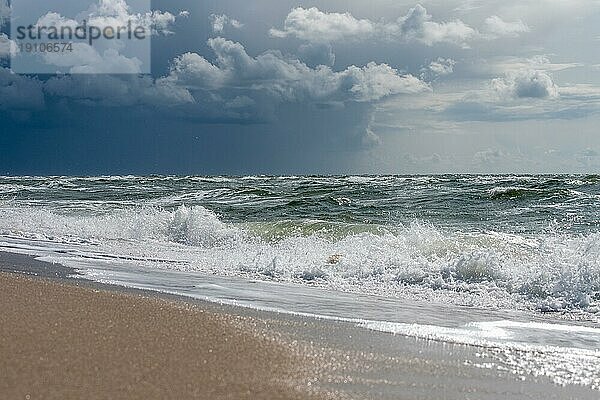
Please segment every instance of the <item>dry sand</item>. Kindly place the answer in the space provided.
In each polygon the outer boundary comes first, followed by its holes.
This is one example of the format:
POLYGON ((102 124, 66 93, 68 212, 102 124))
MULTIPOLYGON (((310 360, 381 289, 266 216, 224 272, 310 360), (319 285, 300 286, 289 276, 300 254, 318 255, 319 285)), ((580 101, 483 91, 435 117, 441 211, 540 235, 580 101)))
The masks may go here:
POLYGON ((268 335, 255 328, 250 318, 209 312, 189 304, 157 298, 99 290, 35 278, 0 273, 0 397, 8 399, 179 399, 190 398, 213 399, 293 399, 322 397, 308 391, 311 368, 306 367, 314 361, 302 355, 276 337, 268 335))

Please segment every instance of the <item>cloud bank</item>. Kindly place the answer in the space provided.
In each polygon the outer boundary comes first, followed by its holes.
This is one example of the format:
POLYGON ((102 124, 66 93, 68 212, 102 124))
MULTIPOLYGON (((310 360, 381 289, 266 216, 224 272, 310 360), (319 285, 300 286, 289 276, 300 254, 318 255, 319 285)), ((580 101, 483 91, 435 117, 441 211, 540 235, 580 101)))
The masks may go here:
POLYGON ((417 42, 429 46, 441 43, 449 43, 468 48, 470 42, 477 39, 493 39, 503 37, 515 37, 522 33, 529 32, 528 26, 521 21, 511 22, 506 22, 497 16, 491 16, 485 20, 485 26, 482 33, 458 19, 436 22, 423 5, 418 4, 405 15, 392 22, 378 21, 372 21, 368 19, 359 19, 348 13, 324 12, 315 7, 307 8, 299 7, 292 9, 287 16, 281 29, 274 28, 270 29, 270 35, 277 38, 285 38, 292 37, 309 42, 320 43, 329 43, 346 40, 357 41, 377 40, 396 41, 407 43, 417 42))
MULTIPOLYGON (((189 52, 175 58, 167 74, 155 79, 145 76, 96 75, 92 76, 70 75, 51 78, 42 83, 31 78, 17 76, 4 69, 3 109, 24 107, 18 86, 29 85, 25 92, 31 92, 35 85, 37 103, 36 107, 43 107, 45 97, 51 96, 54 102, 68 101, 83 106, 154 108, 159 113, 175 118, 220 123, 264 122, 277 120, 280 107, 296 107, 300 110, 312 107, 334 115, 348 108, 363 121, 367 121, 363 127, 357 126, 362 143, 374 144, 378 142, 376 135, 369 128, 370 115, 373 105, 389 97, 423 92, 431 90, 428 84, 413 75, 403 73, 386 64, 371 62, 361 66, 350 66, 338 72, 325 65, 311 67, 295 57, 271 50, 255 56, 250 56, 243 45, 220 37, 208 39, 207 44, 214 54, 214 62, 197 53, 189 52)), ((118 53, 107 50, 101 59, 97 54, 87 54, 78 68, 93 68, 92 65, 114 67, 109 62, 125 64, 118 53), (96 57, 98 63, 89 63, 96 57)), ((67 62, 77 64, 73 59, 67 62)), ((83 54, 76 52, 74 57, 83 54)))
MULTIPOLYGON (((177 15, 165 11, 155 10, 145 13, 133 13, 130 7, 125 0, 99 0, 82 13, 81 18, 86 20, 89 26, 95 26, 101 28, 119 26, 126 26, 129 21, 135 26, 143 26, 156 35, 161 34, 172 34, 171 26, 173 25, 178 17, 186 17, 190 14, 186 11, 182 11, 177 15)), ((63 16, 55 12, 50 12, 39 18, 36 25, 48 27, 53 26, 59 28, 65 26, 69 26, 73 28, 79 25, 82 21, 77 21, 63 16)))
POLYGON ((306 9, 301 7, 294 8, 287 16, 284 23, 283 29, 270 29, 271 36, 281 38, 292 37, 311 42, 333 42, 343 40, 363 40, 374 39, 397 40, 405 42, 417 41, 429 46, 443 42, 465 45, 467 41, 475 36, 476 31, 459 20, 444 22, 435 22, 423 6, 418 5, 409 10, 407 14, 392 22, 376 22, 366 19, 358 19, 349 13, 325 13, 314 7, 306 9))
MULTIPOLYGON (((19 76, 4 68, 0 74, 0 122, 8 133, 0 138, 0 146, 12 151, 0 164, 9 173, 8 158, 16 167, 28 162, 34 171, 48 173, 37 165, 55 165, 58 154, 64 165, 93 165, 96 161, 73 155, 81 147, 112 161, 106 165, 126 165, 139 154, 139 166, 151 166, 141 172, 291 173, 348 173, 344 166, 356 166, 354 173, 380 173, 488 171, 499 172, 535 167, 542 172, 549 162, 570 172, 576 157, 592 159, 586 148, 598 149, 597 127, 600 116, 600 59, 596 54, 597 21, 585 0, 547 1, 541 9, 538 2, 510 0, 504 2, 478 1, 451 0, 427 3, 427 8, 411 2, 378 2, 376 7, 357 0, 335 3, 337 8, 315 8, 315 2, 299 1, 295 9, 274 0, 241 7, 237 0, 221 0, 200 5, 190 3, 189 23, 177 23, 178 18, 188 16, 174 7, 140 16, 161 37, 153 41, 153 75, 19 76), (49 159, 27 158, 31 147, 49 159), (175 169, 152 169, 165 164, 175 169), (402 154, 412 155, 402 162, 402 154)), ((82 48, 70 57, 46 58, 53 65, 67 64, 73 72, 103 73, 109 70, 138 71, 136 60, 122 57, 117 48, 82 48)), ((104 0, 93 11, 97 18, 121 18, 132 14, 121 0, 104 0)), ((0 34, 0 57, 3 67, 15 46, 0 34)), ((70 23, 59 15, 46 15, 60 23, 70 23)), ((0 15, 7 13, 6 0, 0 0, 0 15)))

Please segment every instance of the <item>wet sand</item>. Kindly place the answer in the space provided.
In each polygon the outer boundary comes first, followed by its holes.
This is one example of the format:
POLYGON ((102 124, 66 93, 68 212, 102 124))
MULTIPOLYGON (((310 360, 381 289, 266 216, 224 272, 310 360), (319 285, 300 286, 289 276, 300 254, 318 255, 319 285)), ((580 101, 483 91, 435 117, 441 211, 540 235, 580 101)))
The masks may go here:
POLYGON ((98 284, 68 277, 75 272, 71 269, 37 261, 30 257, 0 253, 0 399, 154 399, 177 398, 204 399, 416 399, 598 399, 598 391, 575 385, 557 386, 544 376, 519 375, 507 370, 479 367, 493 361, 481 348, 428 341, 368 331, 351 324, 318 320, 213 304, 179 297, 98 284))
POLYGON ((102 399, 106 398, 149 399, 176 398, 235 399, 280 399, 325 398, 309 391, 308 383, 311 378, 304 367, 313 360, 299 355, 274 336, 260 335, 251 319, 205 311, 194 305, 162 299, 123 293, 114 293, 23 276, 1 273, 0 278, 0 392, 5 399, 102 399))

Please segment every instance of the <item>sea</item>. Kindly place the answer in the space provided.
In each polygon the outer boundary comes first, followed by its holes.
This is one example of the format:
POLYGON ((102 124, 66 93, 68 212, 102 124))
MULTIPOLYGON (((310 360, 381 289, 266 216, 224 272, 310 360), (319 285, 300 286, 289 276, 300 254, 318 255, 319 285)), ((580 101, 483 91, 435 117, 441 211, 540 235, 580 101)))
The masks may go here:
POLYGON ((87 280, 186 296, 224 304, 355 324, 374 331, 460 345, 477 346, 498 354, 498 368, 546 377, 558 384, 576 384, 600 389, 600 176, 567 175, 515 176, 444 175, 440 176, 292 176, 204 177, 200 176, 0 177, 0 251, 27 254, 75 268, 87 280))

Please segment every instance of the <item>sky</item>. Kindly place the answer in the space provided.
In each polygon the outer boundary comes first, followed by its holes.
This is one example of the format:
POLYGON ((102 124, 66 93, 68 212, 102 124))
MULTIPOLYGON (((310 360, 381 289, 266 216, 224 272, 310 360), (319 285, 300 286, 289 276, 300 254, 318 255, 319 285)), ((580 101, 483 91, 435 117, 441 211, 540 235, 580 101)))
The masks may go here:
MULTIPOLYGON (((599 173, 600 165, 600 0, 434 0, 430 1, 370 0, 289 1, 283 0, 154 1, 148 22, 152 27, 152 74, 106 74, 110 67, 136 70, 136 62, 113 51, 73 60, 71 75, 21 75, 11 70, 10 58, 17 50, 9 35, 10 6, 0 1, 0 121, 0 174, 72 175, 125 174, 230 174, 234 175, 496 173, 599 173)), ((107 14, 122 17, 128 14, 126 0, 96 0, 107 14)))

